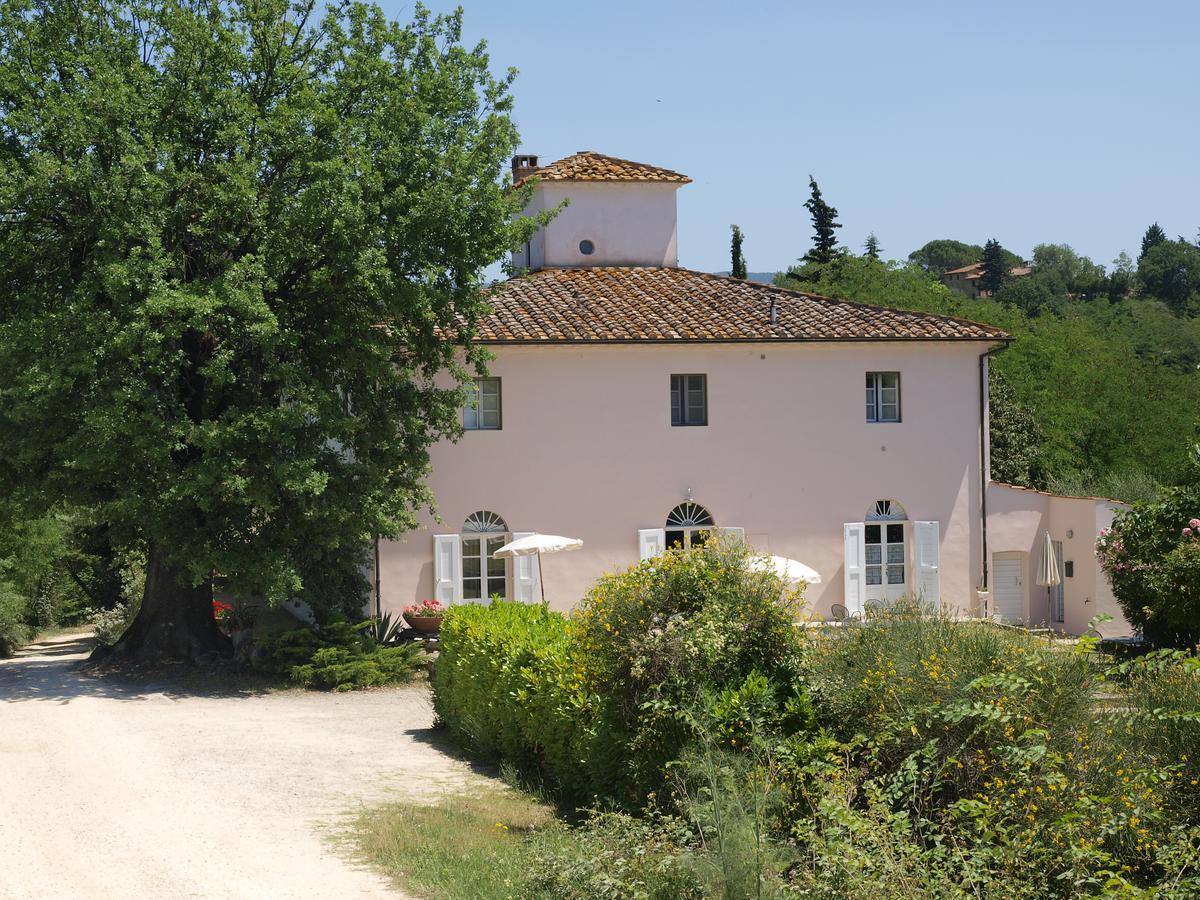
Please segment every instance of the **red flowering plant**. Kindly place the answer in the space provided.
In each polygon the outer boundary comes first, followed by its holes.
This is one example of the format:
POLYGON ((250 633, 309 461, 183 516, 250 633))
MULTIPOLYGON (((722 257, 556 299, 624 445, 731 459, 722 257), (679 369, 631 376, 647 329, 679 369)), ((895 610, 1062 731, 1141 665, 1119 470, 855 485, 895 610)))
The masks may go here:
POLYGON ((438 601, 434 599, 429 599, 417 604, 412 604, 404 607, 403 614, 406 619, 419 618, 439 618, 445 615, 445 607, 438 601))
POLYGON ((220 600, 214 599, 212 604, 213 608, 213 616, 223 634, 230 635, 234 632, 252 628, 257 620, 258 611, 257 607, 238 602, 232 603, 220 600))
POLYGON ((1200 455, 1198 451, 1196 475, 1192 482, 1183 486, 1164 489, 1155 501, 1135 504, 1133 508, 1117 515, 1111 528, 1102 531, 1096 542, 1096 553, 1127 619, 1141 630, 1146 638, 1156 644, 1190 647, 1200 641, 1200 455))

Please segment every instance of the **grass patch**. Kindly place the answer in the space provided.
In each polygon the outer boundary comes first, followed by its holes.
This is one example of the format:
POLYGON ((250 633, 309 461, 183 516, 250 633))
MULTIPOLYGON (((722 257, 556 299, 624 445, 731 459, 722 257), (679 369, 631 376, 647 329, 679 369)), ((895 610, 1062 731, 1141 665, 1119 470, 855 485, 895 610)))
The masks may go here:
POLYGON ((358 822, 358 845, 363 858, 385 871, 400 887, 419 895, 455 900, 502 900, 520 896, 536 854, 548 844, 570 840, 569 832, 556 821, 551 807, 514 791, 494 791, 439 799, 439 805, 393 804, 365 814, 358 822))

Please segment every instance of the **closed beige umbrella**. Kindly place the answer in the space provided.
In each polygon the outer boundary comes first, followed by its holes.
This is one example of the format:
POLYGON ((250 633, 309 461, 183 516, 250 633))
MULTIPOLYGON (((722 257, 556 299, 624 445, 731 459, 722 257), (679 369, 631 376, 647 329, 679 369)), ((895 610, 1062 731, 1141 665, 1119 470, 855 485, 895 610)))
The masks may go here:
POLYGON ((1051 592, 1053 588, 1061 584, 1062 580, 1052 539, 1046 530, 1042 553, 1040 558, 1035 580, 1036 585, 1047 587, 1047 620, 1051 619, 1051 592))

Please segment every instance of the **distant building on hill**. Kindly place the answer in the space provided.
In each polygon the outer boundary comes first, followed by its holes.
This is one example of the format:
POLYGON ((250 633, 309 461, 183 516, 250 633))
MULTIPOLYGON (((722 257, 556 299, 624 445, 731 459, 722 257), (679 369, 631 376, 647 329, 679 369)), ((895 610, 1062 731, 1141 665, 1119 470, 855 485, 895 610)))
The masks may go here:
MULTIPOLYGON (((990 292, 981 289, 980 282, 983 272, 983 262, 977 262, 969 265, 948 271, 940 276, 942 283, 972 299, 989 296, 990 292)), ((1008 270, 1011 277, 1020 277, 1029 275, 1032 270, 1030 266, 1019 266, 1008 270)))

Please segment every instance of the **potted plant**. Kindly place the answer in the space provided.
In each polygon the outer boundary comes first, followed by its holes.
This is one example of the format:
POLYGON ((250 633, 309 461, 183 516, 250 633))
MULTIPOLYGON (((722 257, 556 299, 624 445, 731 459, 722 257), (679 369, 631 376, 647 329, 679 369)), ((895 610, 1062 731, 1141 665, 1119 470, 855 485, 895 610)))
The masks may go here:
POLYGON ((403 617, 413 629, 422 634, 429 635, 436 634, 440 628, 444 615, 445 609, 439 601, 430 599, 420 603, 407 606, 403 609, 403 617))
POLYGON ((258 613, 257 607, 236 601, 232 603, 213 599, 213 614, 220 630, 232 640, 235 651, 250 639, 258 613))

